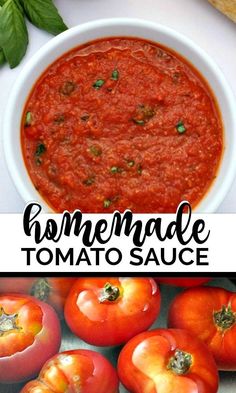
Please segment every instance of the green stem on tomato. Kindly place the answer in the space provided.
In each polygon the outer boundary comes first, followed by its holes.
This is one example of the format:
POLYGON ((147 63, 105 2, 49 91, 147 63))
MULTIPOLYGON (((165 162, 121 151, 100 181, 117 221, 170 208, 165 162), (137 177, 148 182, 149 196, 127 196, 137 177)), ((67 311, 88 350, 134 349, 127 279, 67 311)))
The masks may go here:
POLYGON ((221 310, 219 311, 214 312, 213 317, 215 325, 221 329, 224 330, 231 328, 236 322, 236 313, 233 312, 230 306, 226 307, 228 306, 223 305, 221 310))
POLYGON ((18 315, 17 313, 13 314, 6 314, 3 308, 0 308, 0 337, 4 335, 4 333, 8 333, 8 332, 21 329, 17 324, 18 315))
POLYGON ((101 294, 99 298, 100 303, 106 302, 107 301, 112 302, 116 301, 119 297, 120 295, 120 291, 118 287, 114 286, 108 282, 108 283, 105 284, 102 290, 101 294))
POLYGON ((176 349, 174 354, 169 360, 167 367, 167 369, 172 371, 175 374, 179 375, 183 375, 187 373, 189 371, 192 364, 192 355, 188 353, 178 349, 176 349))
POLYGON ((47 301, 48 298, 50 293, 51 288, 48 282, 47 278, 39 278, 32 287, 31 290, 30 295, 33 296, 42 301, 47 301))

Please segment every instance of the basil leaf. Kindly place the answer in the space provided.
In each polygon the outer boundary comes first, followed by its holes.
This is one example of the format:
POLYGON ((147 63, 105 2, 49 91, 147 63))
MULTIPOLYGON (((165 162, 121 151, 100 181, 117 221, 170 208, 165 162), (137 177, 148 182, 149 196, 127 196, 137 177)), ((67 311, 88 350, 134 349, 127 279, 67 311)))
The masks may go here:
POLYGON ((17 4, 14 0, 7 0, 4 4, 0 12, 0 47, 3 49, 4 55, 10 66, 12 68, 16 67, 20 62, 24 55, 25 55, 28 43, 28 34, 26 26, 24 17, 21 12, 17 4))
POLYGON ((4 64, 6 60, 2 49, 0 47, 0 66, 4 64))
POLYGON ((63 20, 59 14, 57 9, 54 4, 52 0, 20 0, 23 7, 28 18, 33 24, 39 28, 43 29, 52 34, 56 35, 64 31, 68 28, 63 21, 63 20))
MULTIPOLYGON (((23 8, 20 2, 20 0, 11 0, 14 1, 16 3, 23 15, 24 10, 23 12, 23 8)), ((3 6, 7 1, 8 0, 0 0, 0 6, 3 6)))

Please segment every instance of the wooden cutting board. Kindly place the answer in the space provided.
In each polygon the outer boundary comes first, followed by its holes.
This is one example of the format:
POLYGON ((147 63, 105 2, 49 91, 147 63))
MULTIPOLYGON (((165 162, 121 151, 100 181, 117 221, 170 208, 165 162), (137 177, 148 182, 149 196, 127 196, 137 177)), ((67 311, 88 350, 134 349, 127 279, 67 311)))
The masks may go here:
POLYGON ((221 12, 223 13, 231 19, 236 23, 236 0, 208 0, 209 2, 221 12))

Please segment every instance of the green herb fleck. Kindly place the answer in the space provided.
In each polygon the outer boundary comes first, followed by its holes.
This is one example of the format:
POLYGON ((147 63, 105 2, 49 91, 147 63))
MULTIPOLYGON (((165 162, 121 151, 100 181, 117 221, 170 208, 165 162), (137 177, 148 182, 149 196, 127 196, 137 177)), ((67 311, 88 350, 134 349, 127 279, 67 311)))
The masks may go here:
POLYGON ((127 164, 129 167, 133 167, 135 165, 135 161, 133 160, 129 160, 128 159, 127 164))
POLYGON ((32 115, 30 111, 29 110, 26 114, 25 119, 25 127, 30 127, 32 122, 32 115))
POLYGON ((105 81, 101 79, 97 80, 97 81, 93 83, 93 89, 94 87, 97 91, 99 89, 104 85, 105 81))
POLYGON ((43 161, 39 158, 37 158, 36 161, 35 161, 37 166, 40 166, 42 162, 43 161))
POLYGON ((110 199, 105 199, 103 202, 104 209, 105 208, 109 208, 112 202, 110 199))
POLYGON ((142 173, 143 169, 141 164, 138 164, 137 168, 137 172, 140 176, 142 173))
POLYGON ((37 146, 35 153, 36 158, 37 157, 40 157, 42 154, 46 152, 46 147, 43 143, 39 143, 37 146))
POLYGON ((90 115, 88 114, 84 114, 79 118, 83 121, 88 121, 90 117, 90 115))
POLYGON ((176 125, 176 127, 177 131, 181 134, 185 132, 186 130, 186 129, 183 122, 181 121, 179 121, 176 125))
POLYGON ((142 127, 145 123, 145 121, 141 119, 132 118, 133 122, 138 125, 142 125, 142 127))
POLYGON ((67 81, 60 87, 59 91, 62 95, 69 96, 74 92, 76 88, 76 84, 72 81, 67 81))
POLYGON ((83 183, 84 185, 89 186, 95 183, 95 176, 89 176, 88 178, 83 181, 83 183))
POLYGON ((117 81, 119 78, 119 72, 116 68, 115 71, 114 69, 111 76, 111 80, 117 81))
POLYGON ((93 145, 92 145, 89 150, 90 150, 90 151, 93 155, 97 157, 102 155, 102 149, 100 147, 93 145))
POLYGON ((123 169, 120 167, 114 166, 110 168, 110 172, 113 174, 120 173, 122 173, 123 169))

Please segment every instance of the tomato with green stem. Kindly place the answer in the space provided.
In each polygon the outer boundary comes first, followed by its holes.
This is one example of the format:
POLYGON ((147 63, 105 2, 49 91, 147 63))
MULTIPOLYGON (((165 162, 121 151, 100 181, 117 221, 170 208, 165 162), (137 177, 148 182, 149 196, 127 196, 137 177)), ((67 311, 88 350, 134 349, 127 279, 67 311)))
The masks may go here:
POLYGON ((17 293, 26 294, 34 297, 40 300, 50 304, 55 308, 60 318, 63 317, 63 313, 65 301, 68 294, 72 286, 76 279, 71 277, 35 277, 31 278, 23 277, 10 277, 6 278, 0 278, 0 293, 17 293))
POLYGON ((55 354, 59 349, 61 341, 61 337, 60 324, 57 315, 51 306, 32 297, 24 295, 10 294, 0 295, 0 383, 11 383, 23 381, 37 374, 46 360, 55 354))
POLYGON ((106 346, 119 345, 126 342, 135 335, 149 328, 159 315, 160 307, 160 292, 157 285, 153 279, 149 278, 81 278, 76 281, 70 292, 65 305, 65 319, 72 332, 82 339, 90 344, 101 346, 106 346))
POLYGON ((129 341, 124 347, 119 355, 118 364, 118 374, 121 381, 128 390, 133 393, 216 393, 218 389, 218 372, 212 355, 203 342, 193 336, 188 332, 183 330, 167 329, 158 329, 140 334, 129 341))
POLYGON ((116 371, 110 363, 102 354, 89 350, 73 350, 57 354, 44 365, 39 375, 38 379, 27 383, 20 393, 70 393, 119 393, 119 383, 116 371))
POLYGON ((193 334, 203 340, 213 354, 216 361, 217 365, 220 370, 232 370, 236 371, 236 293, 228 291, 222 288, 212 287, 197 287, 195 288, 190 288, 184 291, 177 296, 172 303, 169 311, 168 320, 168 326, 175 328, 183 328, 188 330, 193 334))

